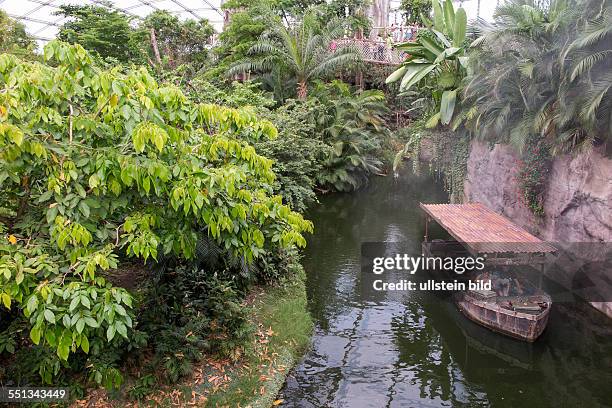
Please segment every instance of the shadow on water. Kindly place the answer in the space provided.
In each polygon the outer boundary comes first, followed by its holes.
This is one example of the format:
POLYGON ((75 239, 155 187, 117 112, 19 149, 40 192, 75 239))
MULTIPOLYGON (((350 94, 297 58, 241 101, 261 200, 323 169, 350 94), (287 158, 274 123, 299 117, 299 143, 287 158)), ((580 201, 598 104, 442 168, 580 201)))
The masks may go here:
MULTIPOLYGON (((353 194, 336 194, 324 197, 308 216, 315 222, 315 233, 310 239, 304 263, 308 276, 307 287, 311 312, 316 324, 312 347, 288 378, 281 396, 289 407, 437 407, 442 406, 489 407, 591 407, 612 406, 612 322, 590 307, 572 303, 554 305, 547 330, 535 344, 528 344, 493 333, 467 320, 448 299, 433 293, 413 293, 375 301, 364 300, 358 287, 360 279, 361 242, 404 242, 414 248, 419 248, 424 232, 424 219, 418 207, 419 202, 447 202, 447 197, 440 185, 428 175, 416 176, 406 172, 397 179, 390 177, 375 179, 368 188, 353 194)), ((443 231, 434 229, 429 235, 442 235, 443 231)))

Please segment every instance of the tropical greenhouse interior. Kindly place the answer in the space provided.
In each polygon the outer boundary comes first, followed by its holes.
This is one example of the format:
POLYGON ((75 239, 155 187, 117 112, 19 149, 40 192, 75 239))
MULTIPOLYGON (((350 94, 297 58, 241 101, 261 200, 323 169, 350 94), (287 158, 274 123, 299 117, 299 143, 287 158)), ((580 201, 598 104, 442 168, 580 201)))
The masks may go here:
POLYGON ((193 406, 228 407, 516 407, 612 407, 610 356, 612 352, 612 156, 612 0, 0 0, 0 402, 79 407, 193 406), (433 257, 440 246, 471 257, 488 256, 486 277, 491 287, 442 291, 428 268, 402 276, 400 266, 371 269, 376 260, 433 257), (421 290, 401 289, 424 276, 421 290), (521 274, 537 288, 528 293, 521 274))

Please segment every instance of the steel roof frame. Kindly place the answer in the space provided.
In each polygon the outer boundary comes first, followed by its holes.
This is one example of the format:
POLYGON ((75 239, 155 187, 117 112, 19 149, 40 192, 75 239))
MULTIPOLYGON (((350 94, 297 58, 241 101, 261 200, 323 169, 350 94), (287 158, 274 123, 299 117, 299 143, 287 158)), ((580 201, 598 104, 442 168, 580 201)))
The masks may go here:
MULTIPOLYGON (((20 15, 14 13, 8 14, 14 19, 42 24, 44 25, 31 34, 34 38, 45 41, 49 41, 51 39, 38 35, 42 32, 50 27, 60 27, 62 22, 67 18, 63 17, 54 20, 48 19, 43 19, 31 17, 31 15, 45 8, 60 9, 60 0, 28 0, 29 2, 37 4, 37 6, 20 15)), ((214 11, 223 18, 223 12, 209 0, 200 0, 202 7, 188 7, 180 0, 169 0, 179 8, 178 10, 167 10, 173 14, 178 14, 185 13, 189 14, 198 20, 205 18, 197 12, 208 10, 214 11)), ((110 3, 110 8, 119 11, 141 21, 142 17, 134 13, 133 10, 143 6, 147 6, 154 10, 161 10, 157 3, 163 0, 135 0, 138 2, 127 7, 121 7, 115 3, 120 3, 120 1, 110 3)), ((92 4, 102 6, 106 6, 109 4, 101 0, 87 0, 92 4)), ((0 7, 5 0, 0 0, 0 7)))

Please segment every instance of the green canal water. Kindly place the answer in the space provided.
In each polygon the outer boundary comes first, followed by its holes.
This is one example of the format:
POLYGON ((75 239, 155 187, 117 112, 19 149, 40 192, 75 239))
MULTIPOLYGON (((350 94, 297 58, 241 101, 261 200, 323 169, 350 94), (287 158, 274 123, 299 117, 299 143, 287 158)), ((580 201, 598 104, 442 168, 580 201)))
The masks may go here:
POLYGON ((388 177, 374 179, 368 188, 353 194, 335 194, 323 197, 308 215, 315 224, 315 233, 310 239, 304 262, 308 277, 307 287, 311 312, 316 324, 311 348, 289 376, 281 395, 287 407, 593 407, 612 406, 612 321, 590 307, 575 303, 554 304, 548 327, 535 344, 522 343, 490 332, 463 317, 449 301, 431 293, 415 293, 372 300, 364 298, 360 289, 360 247, 363 242, 405 242, 418 249, 424 234, 424 222, 418 202, 446 202, 447 197, 440 185, 428 174, 416 176, 406 172, 398 178, 388 177))

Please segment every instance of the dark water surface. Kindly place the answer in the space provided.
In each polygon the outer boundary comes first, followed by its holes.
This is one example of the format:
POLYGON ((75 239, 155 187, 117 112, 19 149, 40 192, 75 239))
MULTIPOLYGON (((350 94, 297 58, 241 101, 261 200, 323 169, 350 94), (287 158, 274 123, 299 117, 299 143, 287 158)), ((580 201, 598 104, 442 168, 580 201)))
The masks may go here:
POLYGON ((364 300, 358 287, 360 278, 360 244, 369 241, 404 241, 418 249, 424 234, 424 222, 418 202, 446 202, 447 198, 440 185, 428 175, 417 177, 407 172, 397 179, 390 177, 374 179, 370 187, 354 194, 336 194, 327 196, 308 214, 315 224, 315 233, 310 239, 304 263, 308 276, 307 286, 311 313, 316 323, 312 348, 288 378, 281 395, 288 407, 555 407, 589 407, 612 406, 612 321, 590 307, 569 303, 553 305, 547 330, 535 344, 528 344, 495 334, 469 321, 449 302, 429 293, 414 293, 376 301, 364 300))

